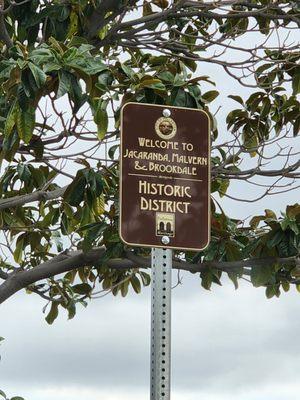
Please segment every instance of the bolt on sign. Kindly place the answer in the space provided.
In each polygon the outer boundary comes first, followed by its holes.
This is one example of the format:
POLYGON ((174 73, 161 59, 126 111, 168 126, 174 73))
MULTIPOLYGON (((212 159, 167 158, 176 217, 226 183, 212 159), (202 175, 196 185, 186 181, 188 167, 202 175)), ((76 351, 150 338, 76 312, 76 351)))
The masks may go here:
POLYGON ((199 251, 208 245, 210 236, 210 120, 205 111, 176 107, 134 103, 128 103, 122 109, 121 118, 120 191, 120 236, 124 243, 135 246, 173 248, 199 251))

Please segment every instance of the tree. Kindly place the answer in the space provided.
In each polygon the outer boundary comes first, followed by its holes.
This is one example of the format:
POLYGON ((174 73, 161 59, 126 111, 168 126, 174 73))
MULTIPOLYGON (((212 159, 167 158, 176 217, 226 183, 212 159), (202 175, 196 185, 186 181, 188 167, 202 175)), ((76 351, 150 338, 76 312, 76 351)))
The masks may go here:
POLYGON ((222 275, 227 274, 237 288, 239 279, 249 279, 255 287, 264 286, 268 297, 278 296, 295 284, 300 291, 299 269, 300 205, 289 205, 279 217, 271 210, 265 210, 263 215, 253 216, 249 224, 226 215, 217 198, 225 196, 247 202, 257 200, 240 198, 227 191, 232 181, 244 182, 263 190, 258 198, 296 189, 300 166, 299 155, 295 149, 300 123, 300 109, 297 97, 300 90, 299 44, 291 39, 300 26, 300 8, 298 2, 282 0, 209 1, 169 0, 138 1, 130 0, 28 0, 6 1, 0 2, 0 34, 1 54, 0 67, 1 95, 0 120, 2 175, 0 181, 0 223, 2 228, 0 278, 0 304, 22 289, 46 299, 47 323, 52 324, 61 309, 67 310, 69 318, 74 318, 77 305, 86 305, 88 300, 108 293, 126 295, 130 286, 137 293, 151 281, 146 269, 150 267, 149 249, 127 247, 120 240, 118 233, 118 149, 120 106, 130 101, 172 105, 202 109, 209 113, 212 124, 212 239, 209 248, 199 253, 175 253, 174 268, 199 274, 203 288, 210 289, 212 284, 221 284, 222 275), (205 63, 215 64, 225 74, 250 91, 247 99, 233 92, 229 101, 237 105, 227 116, 227 134, 219 134, 217 123, 211 104, 219 94, 209 76, 199 75, 197 67, 205 63), (246 46, 239 45, 244 38, 246 46))

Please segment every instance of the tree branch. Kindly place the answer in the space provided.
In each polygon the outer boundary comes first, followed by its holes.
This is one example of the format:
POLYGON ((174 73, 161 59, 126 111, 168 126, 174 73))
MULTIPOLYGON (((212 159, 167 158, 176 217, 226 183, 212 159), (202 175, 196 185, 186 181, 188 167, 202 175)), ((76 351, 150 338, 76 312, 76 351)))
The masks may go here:
POLYGON ((64 193, 68 186, 64 186, 66 187, 59 188, 52 191, 43 191, 45 190, 38 191, 28 194, 0 200, 0 211, 6 209, 14 207, 22 206, 22 205, 36 201, 42 201, 55 199, 59 197, 63 196, 64 193))
MULTIPOLYGON (((0 287, 0 304, 20 290, 38 281, 85 266, 93 266, 99 264, 99 259, 105 252, 105 247, 92 249, 86 253, 79 251, 64 252, 50 260, 28 271, 18 271, 10 274, 6 280, 0 287)), ((280 258, 273 257, 269 258, 252 259, 229 262, 225 262, 213 261, 194 264, 183 261, 173 260, 173 268, 179 270, 183 270, 196 273, 212 268, 227 272, 234 271, 234 269, 272 264, 289 265, 300 267, 300 259, 296 257, 280 258)), ((124 270, 132 268, 151 268, 151 259, 135 255, 132 251, 127 251, 124 259, 117 259, 109 260, 106 264, 110 269, 124 270)))
POLYGON ((9 276, 9 275, 0 269, 0 279, 6 280, 9 276))

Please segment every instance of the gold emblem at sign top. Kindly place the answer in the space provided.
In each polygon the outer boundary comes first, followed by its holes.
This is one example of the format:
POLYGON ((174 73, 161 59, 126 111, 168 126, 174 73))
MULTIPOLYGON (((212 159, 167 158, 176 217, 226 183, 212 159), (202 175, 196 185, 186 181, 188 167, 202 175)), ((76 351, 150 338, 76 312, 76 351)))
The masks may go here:
POLYGON ((165 117, 161 117, 156 121, 155 126, 155 130, 158 136, 164 140, 168 140, 172 138, 176 135, 177 131, 177 126, 175 122, 172 118, 165 117))

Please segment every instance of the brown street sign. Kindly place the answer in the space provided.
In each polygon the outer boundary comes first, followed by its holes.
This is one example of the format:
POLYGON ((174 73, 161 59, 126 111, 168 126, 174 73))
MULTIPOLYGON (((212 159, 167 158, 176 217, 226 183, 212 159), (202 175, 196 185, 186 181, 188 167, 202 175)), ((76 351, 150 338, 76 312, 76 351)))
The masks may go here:
POLYGON ((120 189, 120 237, 127 244, 135 246, 172 248, 177 249, 201 250, 208 245, 210 238, 210 136, 209 117, 204 111, 184 108, 136 103, 128 103, 122 108, 121 121, 120 189))

